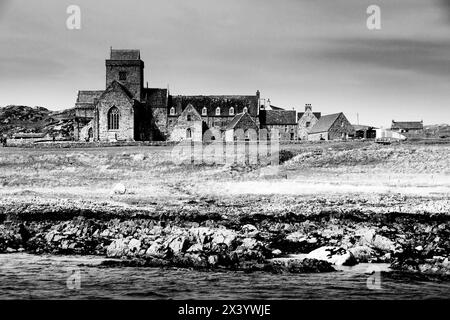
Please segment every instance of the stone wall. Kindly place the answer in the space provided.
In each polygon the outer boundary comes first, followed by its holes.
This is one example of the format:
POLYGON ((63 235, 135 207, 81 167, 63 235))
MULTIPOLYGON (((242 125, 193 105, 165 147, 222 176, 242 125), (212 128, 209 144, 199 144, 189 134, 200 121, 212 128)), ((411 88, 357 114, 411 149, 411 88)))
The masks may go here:
POLYGON ((294 141, 298 139, 298 132, 296 123, 291 125, 266 125, 262 126, 262 129, 267 129, 269 133, 274 129, 278 130, 279 138, 279 140, 284 141, 294 141))
POLYGON ((354 128, 351 124, 347 119, 343 113, 340 114, 340 115, 333 125, 329 131, 328 139, 331 140, 344 140, 348 138, 350 134, 354 134, 355 132, 354 128))
POLYGON ((302 117, 302 118, 299 119, 298 124, 298 138, 302 140, 308 140, 308 136, 309 132, 314 125, 318 122, 317 118, 311 110, 306 110, 302 117), (308 121, 309 122, 309 126, 307 126, 308 121))
POLYGON ((98 116, 98 139, 101 141, 108 141, 121 140, 130 141, 134 140, 134 106, 131 101, 127 98, 123 92, 115 90, 113 90, 104 95, 102 100, 97 104, 98 116), (119 109, 119 130, 108 130, 108 111, 114 106, 119 109))
POLYGON ((143 70, 144 66, 143 62, 139 60, 131 61, 110 60, 106 60, 106 89, 114 80, 119 81, 131 92, 136 99, 141 100, 142 95, 143 81, 143 70), (119 72, 126 72, 126 80, 119 80, 119 72))
POLYGON ((308 136, 308 140, 315 141, 319 141, 321 136, 326 140, 345 140, 349 138, 349 135, 354 134, 355 131, 354 128, 347 119, 342 112, 337 119, 331 127, 328 132, 322 132, 310 134, 308 136))
POLYGON ((173 126, 170 135, 170 141, 181 141, 187 139, 187 132, 189 128, 191 131, 191 139, 194 141, 203 141, 203 133, 204 123, 201 117, 192 105, 188 105, 178 118, 176 122, 173 126))

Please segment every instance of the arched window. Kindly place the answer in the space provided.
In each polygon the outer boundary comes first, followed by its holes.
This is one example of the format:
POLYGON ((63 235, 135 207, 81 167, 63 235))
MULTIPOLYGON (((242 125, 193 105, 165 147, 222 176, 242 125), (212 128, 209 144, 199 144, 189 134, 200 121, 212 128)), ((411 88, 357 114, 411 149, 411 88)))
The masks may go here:
POLYGON ((244 113, 247 113, 248 109, 247 107, 244 107, 243 110, 244 113))
POLYGON ((219 116, 221 113, 220 107, 217 107, 216 110, 216 116, 219 116))
POLYGON ((205 107, 203 107, 202 112, 202 116, 206 116, 207 114, 207 108, 205 107))
POLYGON ((108 130, 118 130, 119 128, 119 112, 118 108, 114 107, 112 107, 108 112, 108 130))
POLYGON ((229 111, 229 115, 234 115, 234 108, 232 107, 230 107, 229 111))
POLYGON ((186 137, 187 139, 191 139, 192 137, 192 132, 191 128, 187 128, 186 133, 186 137))
POLYGON ((187 115, 187 121, 192 121, 192 115, 187 115))
POLYGON ((170 115, 175 115, 175 109, 176 108, 172 107, 170 109, 170 115))

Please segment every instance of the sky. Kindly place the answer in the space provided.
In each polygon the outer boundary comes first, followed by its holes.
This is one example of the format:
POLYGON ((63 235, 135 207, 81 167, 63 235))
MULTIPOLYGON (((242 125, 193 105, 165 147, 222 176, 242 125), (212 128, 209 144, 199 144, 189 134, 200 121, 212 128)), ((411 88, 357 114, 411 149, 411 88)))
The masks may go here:
POLYGON ((0 0, 0 106, 15 104, 46 107, 55 111, 73 107, 79 90, 100 90, 105 88, 105 63, 111 46, 116 49, 131 48, 141 50, 141 58, 145 63, 145 79, 151 87, 169 87, 171 94, 255 94, 257 90, 275 106, 303 111, 306 103, 312 104, 313 110, 325 114, 343 112, 352 123, 364 124, 388 127, 392 120, 422 121, 426 124, 450 123, 450 0, 245 0, 130 0, 126 1, 86 0, 0 0), (368 30, 366 23, 369 16, 366 11, 369 5, 378 5, 381 10, 381 30, 368 30), (78 5, 81 10, 81 30, 71 30, 66 27, 69 5, 78 5))

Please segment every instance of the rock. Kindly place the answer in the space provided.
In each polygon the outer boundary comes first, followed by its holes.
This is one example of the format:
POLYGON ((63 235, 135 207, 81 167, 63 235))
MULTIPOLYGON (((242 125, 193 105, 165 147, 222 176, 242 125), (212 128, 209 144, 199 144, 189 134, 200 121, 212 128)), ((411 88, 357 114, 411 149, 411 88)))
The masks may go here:
POLYGON ((253 225, 249 224, 245 225, 241 229, 245 236, 250 237, 255 237, 259 232, 257 228, 253 225))
POLYGON ((147 249, 146 254, 146 256, 161 258, 163 258, 165 257, 167 253, 166 248, 163 244, 156 241, 152 243, 152 245, 147 249))
POLYGON ((140 241, 136 239, 131 239, 129 243, 128 244, 128 248, 130 252, 139 252, 141 245, 141 241, 140 241))
POLYGON ((349 250, 353 255, 358 262, 361 263, 365 262, 369 262, 376 257, 376 255, 375 251, 371 248, 367 246, 357 246, 355 247, 349 249, 349 250))
POLYGON ((307 236, 303 233, 297 231, 292 233, 291 233, 288 235, 286 237, 287 240, 293 242, 304 242, 308 240, 307 236))
POLYGON ((226 247, 231 247, 237 236, 235 232, 231 230, 225 229, 217 229, 212 236, 212 244, 224 244, 228 246, 226 247))
POLYGON ((216 255, 212 255, 208 257, 208 264, 212 266, 215 266, 218 262, 218 256, 216 255))
POLYGON ((132 157, 133 161, 141 161, 145 160, 146 156, 144 154, 138 153, 140 154, 134 154, 132 157))
POLYGON ((171 249, 174 254, 179 254, 186 250, 187 240, 185 236, 178 236, 169 240, 167 247, 171 249))
POLYGON ((395 243, 386 237, 376 234, 375 229, 362 228, 356 231, 355 235, 360 237, 359 244, 363 246, 368 246, 375 249, 382 251, 391 251, 395 250, 395 243))
POLYGON ((121 183, 118 183, 113 187, 112 192, 114 194, 125 194, 127 190, 126 189, 125 185, 121 183))
POLYGON ((256 250, 257 248, 260 244, 260 242, 252 238, 247 238, 243 239, 241 246, 242 247, 248 250, 256 250))
POLYGON ((305 258, 310 259, 314 259, 326 261, 332 264, 337 265, 342 265, 351 266, 357 264, 356 260, 352 253, 343 248, 326 246, 325 247, 321 247, 309 253, 305 258))
POLYGON ((197 243, 193 245, 186 251, 190 253, 201 252, 203 251, 203 246, 201 244, 197 243))
POLYGON ((326 261, 314 259, 307 259, 275 259, 271 260, 267 268, 274 273, 311 273, 332 272, 336 271, 330 263, 326 261))
POLYGON ((423 246, 419 245, 420 246, 416 246, 415 249, 415 250, 419 251, 423 251, 423 246))
POLYGON ((108 246, 106 252, 108 257, 120 257, 125 256, 128 250, 128 240, 124 239, 116 239, 108 246))
POLYGON ((204 244, 209 241, 214 232, 212 229, 205 227, 199 227, 195 228, 191 228, 189 231, 191 235, 195 238, 198 243, 203 244, 204 244))
POLYGON ((278 249, 276 249, 272 251, 272 255, 277 256, 281 255, 282 253, 282 251, 278 249))

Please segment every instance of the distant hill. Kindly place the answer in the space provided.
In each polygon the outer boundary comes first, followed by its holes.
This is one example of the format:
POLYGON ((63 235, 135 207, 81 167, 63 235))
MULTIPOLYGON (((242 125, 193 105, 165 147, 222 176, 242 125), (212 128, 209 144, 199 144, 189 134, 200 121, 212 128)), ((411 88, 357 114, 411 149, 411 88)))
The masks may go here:
POLYGON ((10 136, 16 133, 42 133, 54 135, 60 139, 71 139, 73 136, 73 127, 75 120, 75 113, 73 109, 71 109, 60 111, 51 111, 43 107, 34 107, 15 105, 9 105, 4 107, 0 107, 0 134, 6 134, 10 136))

